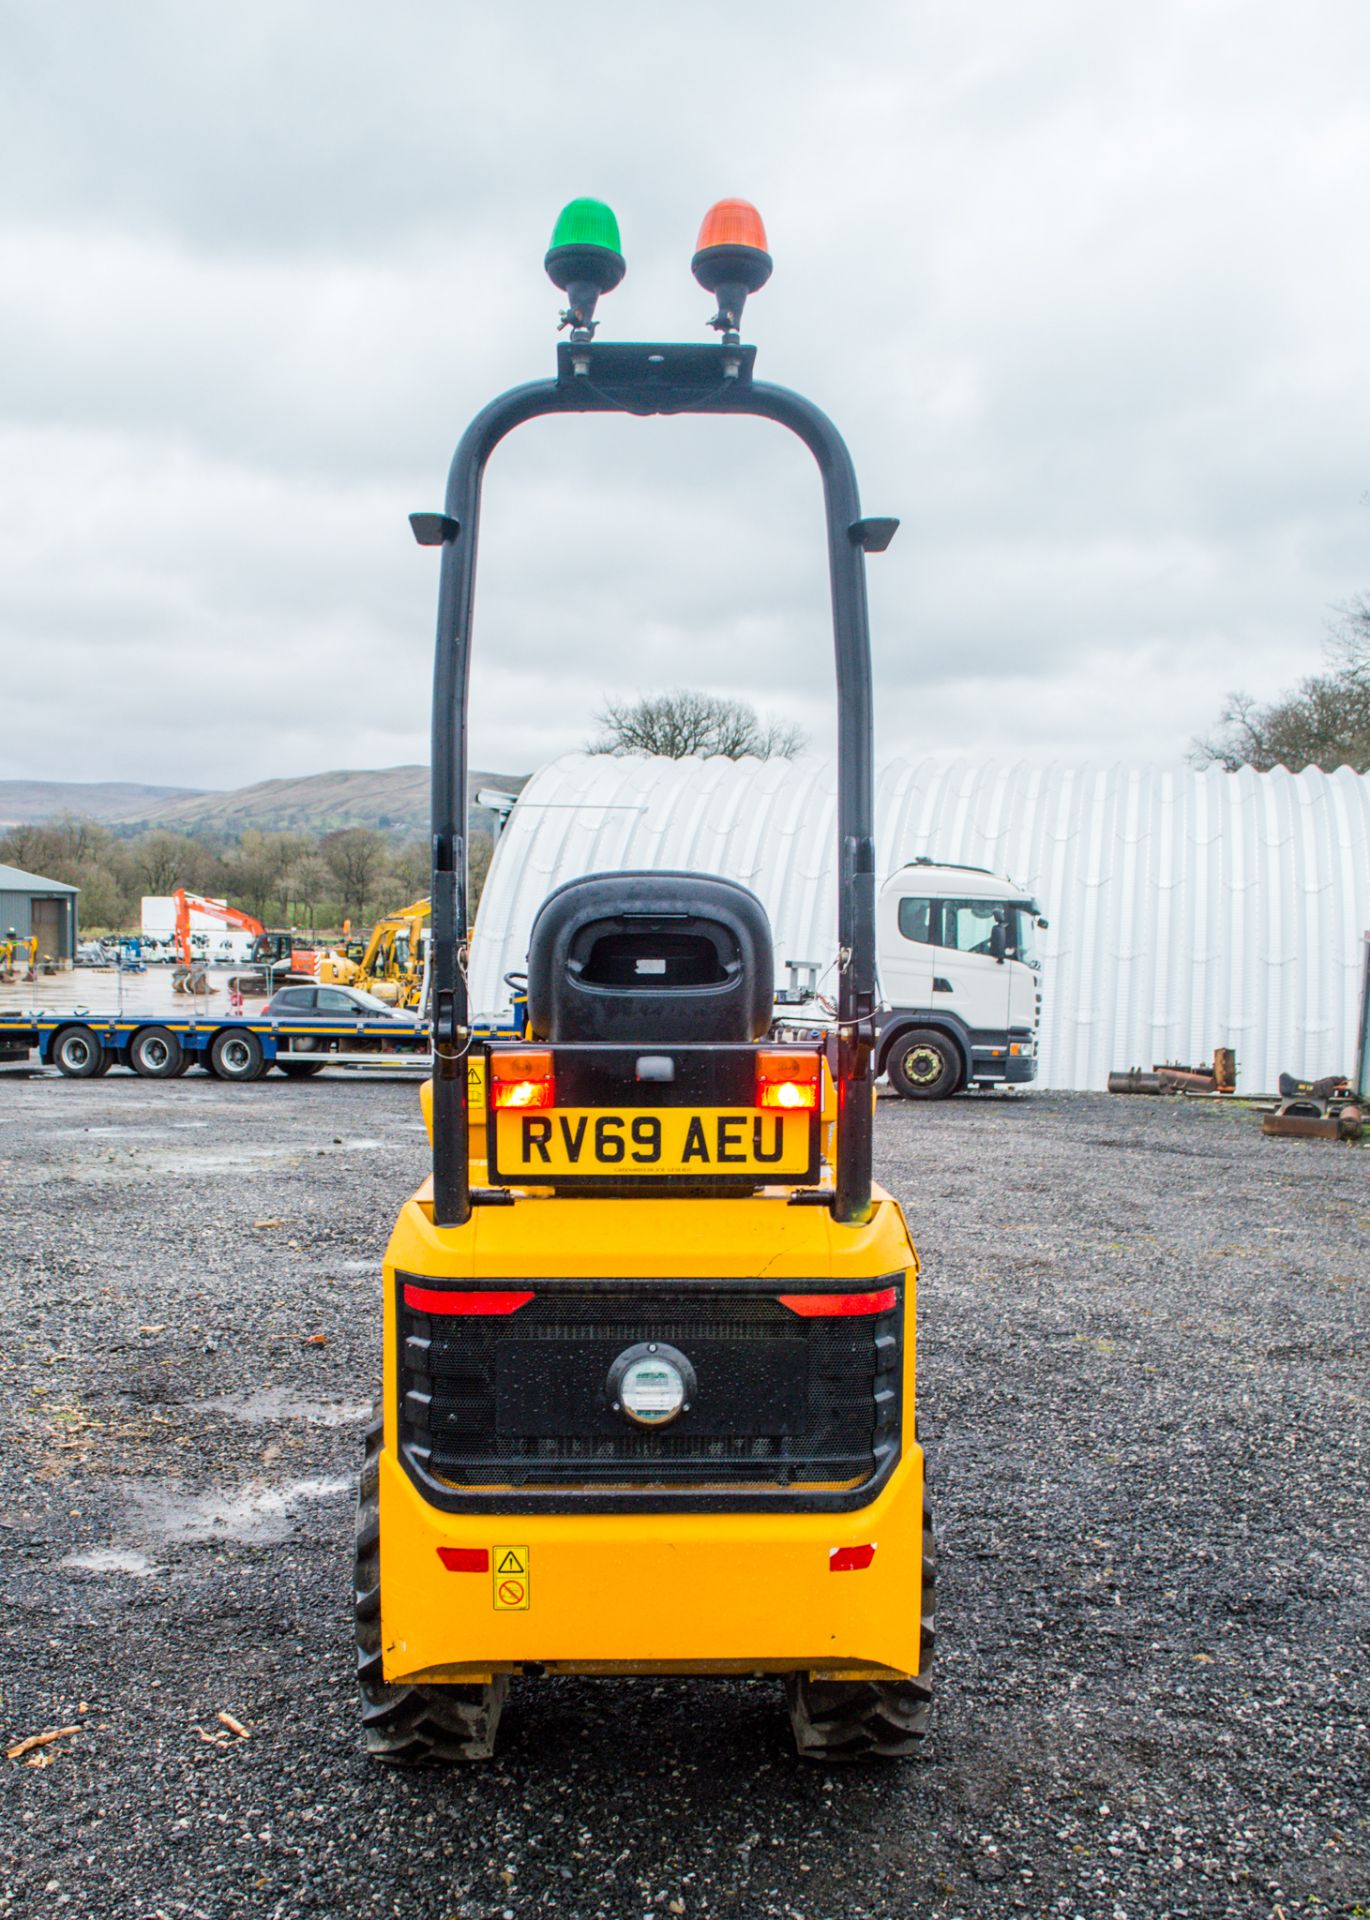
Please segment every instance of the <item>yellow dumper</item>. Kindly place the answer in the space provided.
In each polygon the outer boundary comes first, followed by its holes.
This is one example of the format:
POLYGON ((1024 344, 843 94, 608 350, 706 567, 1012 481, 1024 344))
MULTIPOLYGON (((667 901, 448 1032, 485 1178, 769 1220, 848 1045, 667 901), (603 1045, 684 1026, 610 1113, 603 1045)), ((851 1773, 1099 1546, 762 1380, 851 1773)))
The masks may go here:
POLYGON ((736 327, 744 299, 771 271, 759 217, 744 202, 722 202, 707 218, 693 268, 718 301, 717 343, 613 345, 593 340, 593 306, 623 272, 614 216, 598 202, 573 202, 559 221, 547 267, 569 300, 555 378, 512 389, 478 414, 456 451, 443 513, 412 516, 419 541, 442 548, 433 748, 433 1083, 425 1092, 434 1174, 403 1206, 384 1261, 384 1387, 361 1471, 355 1619, 366 1744, 383 1761, 476 1760, 490 1755, 508 1685, 520 1675, 778 1675, 799 1751, 822 1761, 906 1756, 924 1732, 930 1707, 934 1551, 915 1424, 915 1255, 898 1203, 872 1183, 874 980, 871 687, 863 556, 887 546, 896 523, 863 518, 846 447, 828 419, 799 394, 758 382, 736 327), (653 871, 591 875, 549 895, 531 928, 526 1036, 480 1040, 471 1032, 464 974, 466 691, 481 480, 489 454, 514 425, 564 411, 762 416, 792 430, 813 452, 824 484, 837 668, 840 786, 836 836, 839 1008, 833 1030, 785 1040, 773 1024, 775 962, 766 912, 748 889, 706 873, 653 871))

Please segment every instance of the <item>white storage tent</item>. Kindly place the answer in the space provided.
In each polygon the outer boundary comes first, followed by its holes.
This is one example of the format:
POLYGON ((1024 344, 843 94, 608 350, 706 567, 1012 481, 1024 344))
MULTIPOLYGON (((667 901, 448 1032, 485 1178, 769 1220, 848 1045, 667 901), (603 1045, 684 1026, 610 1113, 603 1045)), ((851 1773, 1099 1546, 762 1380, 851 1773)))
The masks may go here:
MULTIPOLYGON (((1241 1091, 1268 1091, 1283 1068, 1307 1076, 1355 1069, 1364 928, 1370 927, 1370 778, 1355 774, 1009 765, 887 761, 877 773, 877 882, 917 855, 986 867, 1013 879, 1036 897, 1051 926, 1043 938, 1045 1003, 1038 1085, 1102 1089, 1110 1068, 1207 1059, 1216 1045, 1236 1048, 1241 1091)), ((472 1006, 483 1013, 508 1004, 503 973, 524 967, 530 924, 545 894, 566 879, 597 870, 674 867, 726 874, 754 888, 771 915, 781 985, 785 959, 832 962, 835 952, 835 770, 832 761, 684 760, 568 755, 543 768, 526 787, 501 837, 478 916, 472 964, 472 1006)))

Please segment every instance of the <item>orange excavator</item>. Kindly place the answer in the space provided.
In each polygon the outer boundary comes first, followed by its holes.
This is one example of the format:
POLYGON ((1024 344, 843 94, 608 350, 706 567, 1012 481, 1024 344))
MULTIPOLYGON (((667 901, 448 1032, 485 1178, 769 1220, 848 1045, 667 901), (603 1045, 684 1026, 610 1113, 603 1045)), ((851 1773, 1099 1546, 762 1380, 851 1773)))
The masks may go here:
POLYGON ((268 931, 257 918, 222 901, 179 888, 170 896, 175 904, 174 939, 177 963, 172 982, 174 991, 187 993, 212 992, 207 976, 208 956, 196 953, 192 939, 191 912, 221 928, 253 936, 246 962, 265 970, 261 978, 238 977, 232 983, 242 991, 272 991, 272 986, 293 978, 313 978, 317 971, 318 951, 296 946, 293 932, 281 930, 268 931))
POLYGON ((176 910, 173 936, 177 962, 172 981, 173 990, 186 993, 211 992, 206 975, 207 957, 195 951, 192 940, 191 911, 219 926, 250 934, 256 939, 264 933, 263 924, 254 917, 217 900, 180 888, 171 895, 176 910))

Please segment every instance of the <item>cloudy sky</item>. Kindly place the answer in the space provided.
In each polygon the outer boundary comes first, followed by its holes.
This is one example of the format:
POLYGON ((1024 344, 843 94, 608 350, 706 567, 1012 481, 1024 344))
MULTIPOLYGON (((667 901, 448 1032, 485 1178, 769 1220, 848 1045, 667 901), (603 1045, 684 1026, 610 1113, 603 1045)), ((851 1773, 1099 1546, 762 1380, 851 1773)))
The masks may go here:
MULTIPOLYGON (((411 543, 406 512, 439 505, 451 449, 470 414, 501 386, 551 371, 558 300, 540 264, 559 205, 580 192, 606 197, 620 215, 629 275, 601 308, 601 338, 704 337, 710 306, 688 273, 700 215, 717 196, 741 193, 763 210, 777 268, 746 316, 763 376, 800 386, 833 413, 853 446, 867 511, 901 516, 897 542, 870 566, 882 751, 1177 761, 1234 686, 1269 696, 1318 664, 1332 606, 1370 588, 1369 11, 1362 0, 1155 0, 1147 7, 786 1, 360 2, 0 1, 0 775, 230 786, 269 776, 425 760, 436 559, 411 543)), ((745 697, 831 743, 831 671, 817 480, 799 443, 765 423, 564 420, 522 428, 492 465, 483 529, 473 708, 475 764, 519 771, 584 742, 603 696, 686 683, 745 697)))

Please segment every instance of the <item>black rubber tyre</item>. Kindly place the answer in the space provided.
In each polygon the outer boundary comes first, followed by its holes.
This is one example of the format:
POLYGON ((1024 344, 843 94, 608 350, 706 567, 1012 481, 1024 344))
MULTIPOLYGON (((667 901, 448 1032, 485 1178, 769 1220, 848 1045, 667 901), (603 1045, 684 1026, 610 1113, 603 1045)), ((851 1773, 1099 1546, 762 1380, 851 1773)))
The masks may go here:
POLYGON ((95 1033, 86 1025, 74 1025, 61 1030, 52 1045, 50 1058, 64 1076, 78 1078, 94 1077, 107 1070, 104 1047, 95 1033))
POLYGON ((176 1077, 182 1070, 183 1051, 179 1038, 164 1026, 149 1026, 135 1031, 128 1048, 128 1064, 135 1073, 143 1077, 158 1079, 176 1077))
POLYGON ((957 1044, 945 1034, 935 1029, 914 1029, 899 1036, 892 1045, 886 1059, 886 1070, 892 1084, 903 1097, 916 1100, 932 1100, 950 1097, 961 1086, 964 1064, 957 1044))
POLYGON ((258 1080, 267 1069, 260 1037, 248 1028, 224 1030, 216 1036, 210 1048, 210 1067, 217 1077, 227 1081, 245 1082, 258 1080))
POLYGON ((400 1765, 445 1764, 491 1759, 508 1684, 506 1676, 498 1676, 488 1685, 399 1685, 382 1679, 379 1496, 379 1462, 383 1425, 377 1417, 367 1430, 358 1494, 354 1590, 358 1672, 366 1753, 379 1761, 400 1765))
POLYGON ((325 1063, 305 1061, 291 1061, 278 1058, 275 1064, 283 1076, 293 1079, 304 1079, 316 1075, 322 1071, 325 1063))
POLYGON ((932 1702, 931 1674, 935 1640, 936 1545, 930 1508, 925 1500, 923 1518, 923 1552, 919 1673, 913 1679, 883 1682, 815 1682, 807 1672, 785 1677, 785 1689, 797 1752, 804 1758, 829 1763, 851 1763, 906 1758, 915 1751, 927 1732, 932 1702))

